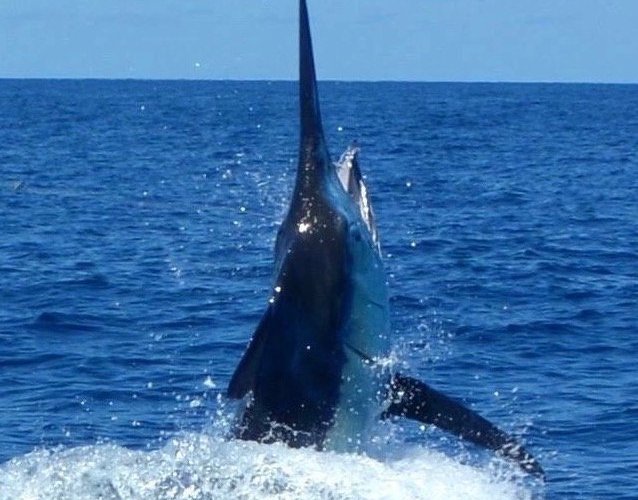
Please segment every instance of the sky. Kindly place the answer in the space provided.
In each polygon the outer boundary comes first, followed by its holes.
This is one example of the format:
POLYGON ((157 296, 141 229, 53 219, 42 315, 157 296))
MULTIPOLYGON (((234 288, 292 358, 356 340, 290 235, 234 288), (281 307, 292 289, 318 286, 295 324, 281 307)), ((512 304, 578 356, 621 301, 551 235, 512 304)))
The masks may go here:
MULTIPOLYGON (((638 0, 308 0, 319 79, 336 80, 593 82, 638 83, 638 0)), ((0 0, 0 78, 128 78, 151 79, 247 79, 294 80, 297 76, 297 0, 0 0)))

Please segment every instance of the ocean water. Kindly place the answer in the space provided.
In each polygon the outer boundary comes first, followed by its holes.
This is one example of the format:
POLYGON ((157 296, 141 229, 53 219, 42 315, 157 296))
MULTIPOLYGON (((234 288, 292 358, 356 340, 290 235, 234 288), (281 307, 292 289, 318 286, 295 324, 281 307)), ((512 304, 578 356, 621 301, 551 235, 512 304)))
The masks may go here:
POLYGON ((320 87, 326 132, 334 158, 355 138, 376 211, 390 287, 394 354, 401 369, 466 402, 498 425, 519 436, 544 465, 548 481, 541 485, 492 455, 439 432, 409 422, 385 423, 374 429, 382 446, 375 456, 339 455, 225 440, 235 406, 223 398, 224 390, 267 301, 275 233, 286 209, 295 173, 298 137, 296 84, 281 82, 39 81, 1 80, 0 93, 0 499, 157 498, 541 498, 638 498, 638 86, 505 84, 322 83, 320 87))

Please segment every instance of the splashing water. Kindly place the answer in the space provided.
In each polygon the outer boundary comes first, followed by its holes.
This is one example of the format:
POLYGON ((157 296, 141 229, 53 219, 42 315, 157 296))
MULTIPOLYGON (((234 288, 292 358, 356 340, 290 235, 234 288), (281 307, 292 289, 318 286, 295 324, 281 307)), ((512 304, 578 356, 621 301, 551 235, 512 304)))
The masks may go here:
POLYGON ((500 476, 493 470, 482 470, 458 463, 440 453, 414 447, 393 460, 379 461, 366 456, 323 453, 308 449, 291 449, 279 444, 265 445, 252 442, 229 441, 206 434, 185 434, 172 440, 161 449, 152 451, 134 451, 111 444, 105 444, 54 450, 39 450, 11 460, 0 467, 0 499, 55 499, 84 498, 157 500, 162 499, 270 498, 391 499, 417 498, 440 499, 532 499, 535 493, 513 477, 500 476))

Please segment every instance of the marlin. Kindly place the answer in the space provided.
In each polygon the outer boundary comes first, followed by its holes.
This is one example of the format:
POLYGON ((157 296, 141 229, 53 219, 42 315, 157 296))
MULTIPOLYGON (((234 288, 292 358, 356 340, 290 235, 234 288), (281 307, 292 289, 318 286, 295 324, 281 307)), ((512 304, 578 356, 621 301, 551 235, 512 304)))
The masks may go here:
POLYGON ((278 231, 275 246, 274 279, 268 304, 248 346, 231 379, 227 392, 230 398, 243 400, 233 431, 235 438, 266 443, 283 442, 290 446, 349 452, 364 451, 367 430, 378 419, 404 417, 436 426, 517 462, 523 470, 542 477, 543 471, 539 463, 512 437, 464 405, 414 378, 394 372, 385 362, 390 352, 388 287, 382 261, 375 218, 359 164, 357 146, 350 147, 336 165, 332 163, 323 131, 306 1, 300 0, 299 65, 300 142, 296 180, 288 211, 278 231))

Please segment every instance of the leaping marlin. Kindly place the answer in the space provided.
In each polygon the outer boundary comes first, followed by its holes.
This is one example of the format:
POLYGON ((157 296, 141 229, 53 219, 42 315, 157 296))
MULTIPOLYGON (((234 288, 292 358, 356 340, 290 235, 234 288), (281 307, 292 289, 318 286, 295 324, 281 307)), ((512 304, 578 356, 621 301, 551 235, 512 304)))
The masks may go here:
POLYGON ((245 399, 233 433, 237 438, 267 443, 279 441, 294 447, 308 446, 339 451, 360 451, 365 443, 367 429, 376 419, 400 416, 436 426, 516 461, 526 471, 542 477, 542 467, 516 440, 471 410, 420 381, 384 368, 382 361, 389 353, 389 305, 387 284, 380 253, 375 219, 358 163, 356 148, 348 149, 338 165, 332 164, 323 133, 306 1, 300 0, 299 71, 299 92, 301 133, 296 181, 289 209, 276 237, 274 280, 268 305, 230 382, 227 393, 230 398, 245 399))

